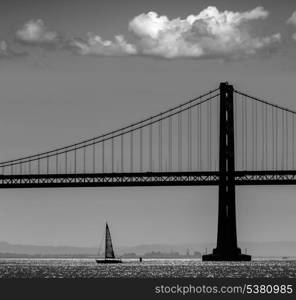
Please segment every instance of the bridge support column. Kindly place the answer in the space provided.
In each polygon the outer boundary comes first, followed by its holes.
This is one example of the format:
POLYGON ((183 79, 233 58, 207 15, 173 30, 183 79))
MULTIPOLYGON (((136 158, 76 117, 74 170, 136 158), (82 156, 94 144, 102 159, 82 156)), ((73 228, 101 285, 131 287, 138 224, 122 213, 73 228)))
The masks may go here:
POLYGON ((241 253, 241 249, 237 245, 236 219, 235 206, 235 184, 234 180, 235 162, 234 141, 233 102, 233 87, 227 83, 220 83, 220 131, 219 170, 220 174, 219 191, 218 220, 218 225, 217 246, 213 251, 213 253, 202 257, 203 261, 250 261, 252 256, 241 253))

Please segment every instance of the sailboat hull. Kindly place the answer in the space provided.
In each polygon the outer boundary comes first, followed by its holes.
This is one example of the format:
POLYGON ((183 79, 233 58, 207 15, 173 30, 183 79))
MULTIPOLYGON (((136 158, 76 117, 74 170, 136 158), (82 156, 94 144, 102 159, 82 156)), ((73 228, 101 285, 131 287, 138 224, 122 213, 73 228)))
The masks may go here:
POLYGON ((103 259, 99 260, 101 259, 96 259, 96 262, 99 264, 113 264, 122 263, 122 260, 118 259, 109 259, 111 260, 105 259, 105 260, 103 259))

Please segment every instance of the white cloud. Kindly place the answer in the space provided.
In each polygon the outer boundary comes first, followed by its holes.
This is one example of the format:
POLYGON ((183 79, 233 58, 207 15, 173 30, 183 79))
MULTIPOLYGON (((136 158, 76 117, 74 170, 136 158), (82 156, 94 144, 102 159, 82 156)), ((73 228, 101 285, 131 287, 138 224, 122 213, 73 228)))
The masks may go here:
POLYGON ((57 32, 49 30, 45 24, 43 20, 39 19, 35 20, 30 20, 23 25, 16 33, 16 38, 18 41, 30 44, 40 44, 38 45, 44 44, 49 45, 56 44, 61 41, 60 40, 61 38, 57 32))
POLYGON ((202 11, 197 15, 190 15, 185 19, 178 18, 170 20, 167 16, 159 16, 154 12, 139 15, 132 20, 129 24, 129 28, 135 35, 138 54, 159 56, 167 58, 184 57, 202 58, 203 57, 236 57, 255 54, 259 51, 269 48, 280 41, 281 37, 279 33, 268 37, 252 37, 248 31, 246 24, 252 20, 263 19, 267 18, 268 12, 261 7, 258 7, 250 11, 242 12, 233 12, 229 11, 219 12, 216 7, 208 7, 202 11))
POLYGON ((17 57, 24 56, 27 54, 24 52, 19 52, 14 50, 10 48, 5 40, 1 40, 0 43, 0 58, 12 58, 17 57))
MULTIPOLYGON (((292 15, 287 21, 287 25, 288 24, 296 26, 296 10, 292 15)), ((296 34, 295 32, 292 36, 292 37, 296 42, 296 34)))
POLYGON ((295 13, 294 11, 292 15, 287 21, 287 23, 293 25, 295 25, 296 27, 296 10, 295 13))
POLYGON ((176 58, 180 57, 203 58, 215 57, 220 58, 238 58, 257 54, 262 52, 267 53, 279 44, 281 37, 280 33, 272 35, 260 37, 250 33, 250 24, 254 21, 267 18, 269 14, 263 7, 257 7, 253 10, 242 12, 237 12, 227 11, 220 12, 216 7, 210 6, 196 15, 190 15, 183 19, 181 18, 170 19, 166 16, 160 16, 155 12, 143 13, 133 18, 129 23, 129 29, 132 34, 133 42, 128 42, 124 36, 118 35, 112 40, 105 40, 99 35, 90 32, 85 40, 80 38, 66 39, 62 37, 57 32, 48 29, 43 20, 31 20, 24 24, 16 33, 16 39, 21 42, 45 47, 52 46, 71 50, 80 55, 118 56, 133 55, 139 55, 154 56, 166 58, 176 58))
POLYGON ((70 42, 70 46, 75 49, 78 54, 83 55, 97 55, 114 56, 129 55, 136 54, 136 49, 134 45, 127 43, 124 37, 120 35, 115 36, 115 41, 103 40, 100 36, 90 33, 89 33, 86 41, 78 39, 74 39, 70 42))
POLYGON ((1 42, 0 40, 0 55, 2 56, 6 56, 8 53, 8 46, 6 41, 2 40, 1 42))

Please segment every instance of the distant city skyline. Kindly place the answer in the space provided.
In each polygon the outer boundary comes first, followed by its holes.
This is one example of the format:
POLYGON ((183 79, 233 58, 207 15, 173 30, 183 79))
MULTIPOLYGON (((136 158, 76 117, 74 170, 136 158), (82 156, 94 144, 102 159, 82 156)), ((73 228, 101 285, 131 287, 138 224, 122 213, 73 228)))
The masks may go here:
MULTIPOLYGON (((236 1, 232 0, 172 1, 119 1, 64 0, 60 1, 4 0, 0 4, 0 88, 1 93, 0 122, 0 161, 12 159, 62 146, 115 129, 183 102, 219 86, 220 81, 228 81, 239 89, 296 111, 295 92, 296 64, 296 5, 291 1, 236 1)), ((145 187, 139 188, 105 188, 0 190, 0 241, 23 244, 93 246, 98 244, 103 234, 105 221, 109 220, 114 244, 127 246, 155 243, 215 242, 217 227, 217 187, 145 187)), ((262 187, 237 187, 238 241, 295 241, 296 213, 295 187, 262 187)))

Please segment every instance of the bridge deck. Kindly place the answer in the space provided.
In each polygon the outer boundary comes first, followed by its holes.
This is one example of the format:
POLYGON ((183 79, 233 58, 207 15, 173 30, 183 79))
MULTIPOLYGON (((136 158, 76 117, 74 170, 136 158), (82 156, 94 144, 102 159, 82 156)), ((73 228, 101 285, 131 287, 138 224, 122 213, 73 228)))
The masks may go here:
MULTIPOLYGON (((110 173, 86 174, 82 173, 76 174, 41 174, 19 175, 0 175, 0 188, 19 188, 64 187, 90 187, 141 186, 211 186, 219 184, 219 172, 148 172, 144 173, 110 173)), ((286 170, 281 171, 237 171, 234 173, 236 185, 291 185, 296 184, 296 171, 286 170)))

